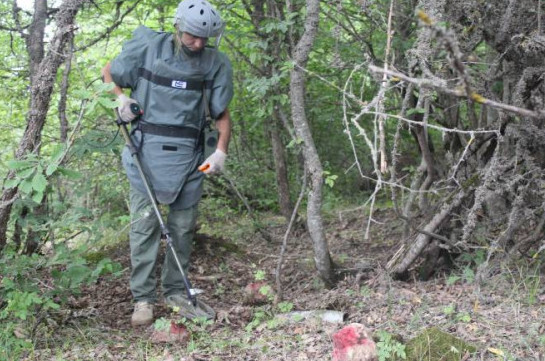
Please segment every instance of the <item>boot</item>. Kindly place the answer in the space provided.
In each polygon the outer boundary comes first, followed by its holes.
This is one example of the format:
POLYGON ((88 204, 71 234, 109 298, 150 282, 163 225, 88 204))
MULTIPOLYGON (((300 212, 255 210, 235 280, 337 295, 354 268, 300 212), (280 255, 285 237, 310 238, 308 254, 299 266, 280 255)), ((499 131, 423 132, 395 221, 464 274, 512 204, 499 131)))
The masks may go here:
POLYGON ((133 327, 150 325, 153 321, 153 304, 145 301, 140 301, 135 304, 134 309, 131 320, 131 324, 133 327))

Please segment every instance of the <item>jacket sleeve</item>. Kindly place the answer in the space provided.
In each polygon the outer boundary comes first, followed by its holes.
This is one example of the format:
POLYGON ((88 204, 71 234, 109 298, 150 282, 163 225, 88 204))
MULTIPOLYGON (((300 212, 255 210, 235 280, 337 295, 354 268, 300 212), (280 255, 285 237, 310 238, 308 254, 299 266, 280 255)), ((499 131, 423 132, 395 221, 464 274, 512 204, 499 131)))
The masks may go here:
POLYGON ((122 51, 111 63, 111 74, 113 79, 116 84, 123 88, 128 88, 135 89, 137 84, 139 68, 143 66, 148 48, 149 39, 153 36, 154 32, 148 28, 140 25, 133 33, 133 37, 123 44, 122 51))
POLYGON ((212 90, 210 100, 210 108, 211 116, 215 119, 219 117, 225 110, 228 106, 234 94, 233 85, 233 73, 231 64, 227 56, 222 53, 218 53, 218 58, 220 61, 220 65, 217 70, 214 77, 212 90))

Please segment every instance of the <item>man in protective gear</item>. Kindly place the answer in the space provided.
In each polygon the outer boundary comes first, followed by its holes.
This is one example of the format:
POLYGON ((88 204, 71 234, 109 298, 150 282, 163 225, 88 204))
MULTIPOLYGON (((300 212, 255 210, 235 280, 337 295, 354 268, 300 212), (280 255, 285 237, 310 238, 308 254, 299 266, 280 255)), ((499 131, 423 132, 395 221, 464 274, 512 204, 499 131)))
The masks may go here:
MULTIPOLYGON (((174 19, 175 33, 156 32, 142 26, 136 29, 131 39, 124 44, 121 53, 102 69, 103 81, 115 83, 114 91, 120 104, 118 109, 120 120, 131 124, 131 139, 138 149, 138 155, 143 169, 159 203, 168 205, 169 210, 166 224, 172 236, 174 248, 187 275, 197 214, 197 205, 201 197, 204 175, 222 172, 227 154, 231 128, 231 122, 228 107, 233 95, 232 70, 230 62, 226 55, 216 49, 224 29, 224 23, 215 9, 205 0, 184 0, 178 4, 174 19), (204 160, 204 133, 206 120, 205 113, 215 119, 219 134, 215 151, 204 160), (137 103, 143 111, 139 117, 131 111, 131 103, 137 103), (130 97, 123 93, 123 87, 131 90, 130 97)), ((130 194, 131 227, 130 232, 131 266, 130 288, 135 302, 131 323, 134 327, 153 323, 153 306, 157 300, 155 269, 160 242, 160 226, 128 148, 124 147, 122 159, 131 187, 130 194)), ((182 276, 170 252, 166 253, 161 276, 163 295, 168 305, 182 307, 187 304, 182 276)))

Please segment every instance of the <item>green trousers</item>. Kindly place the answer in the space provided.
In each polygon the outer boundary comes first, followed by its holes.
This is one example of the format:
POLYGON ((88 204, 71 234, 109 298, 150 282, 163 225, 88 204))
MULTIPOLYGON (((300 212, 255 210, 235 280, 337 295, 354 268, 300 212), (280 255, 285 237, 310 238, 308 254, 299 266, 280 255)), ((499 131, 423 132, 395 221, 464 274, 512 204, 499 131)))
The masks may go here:
MULTIPOLYGON (((131 264, 132 268, 130 280, 130 288, 135 302, 142 301, 155 302, 157 297, 156 263, 161 240, 160 241, 161 232, 159 223, 148 196, 131 188, 130 199, 130 205, 131 221, 130 234, 131 264)), ((174 209, 170 206, 166 223, 171 236, 173 245, 176 250, 178 258, 186 274, 188 269, 190 256, 192 251, 193 238, 197 215, 197 205, 184 209, 174 209)), ((165 258, 161 272, 162 290, 164 296, 175 294, 186 294, 182 276, 177 266, 171 250, 167 245, 165 258)))

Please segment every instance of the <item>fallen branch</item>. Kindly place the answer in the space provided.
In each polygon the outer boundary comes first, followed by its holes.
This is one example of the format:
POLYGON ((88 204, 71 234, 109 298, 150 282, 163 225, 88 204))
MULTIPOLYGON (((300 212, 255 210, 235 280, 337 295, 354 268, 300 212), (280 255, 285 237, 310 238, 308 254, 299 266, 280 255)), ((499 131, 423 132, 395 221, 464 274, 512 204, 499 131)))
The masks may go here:
POLYGON ((451 201, 445 204, 439 213, 436 214, 426 226, 421 230, 427 233, 426 234, 422 232, 418 235, 401 261, 395 265, 393 272, 396 274, 401 274, 408 270, 408 269, 429 243, 432 237, 427 234, 433 234, 433 233, 443 222, 451 216, 451 212, 461 204, 467 193, 460 189, 451 201))
POLYGON ((450 246, 454 247, 457 245, 456 244, 446 237, 437 234, 421 228, 415 226, 410 223, 410 219, 402 214, 398 214, 397 216, 409 224, 410 227, 415 231, 422 234, 438 240, 450 246))

